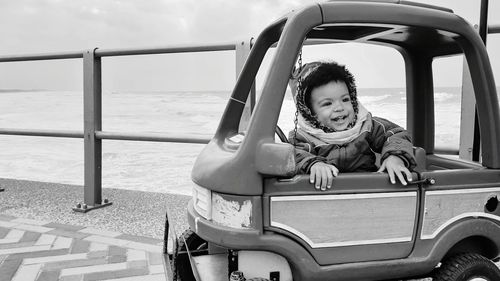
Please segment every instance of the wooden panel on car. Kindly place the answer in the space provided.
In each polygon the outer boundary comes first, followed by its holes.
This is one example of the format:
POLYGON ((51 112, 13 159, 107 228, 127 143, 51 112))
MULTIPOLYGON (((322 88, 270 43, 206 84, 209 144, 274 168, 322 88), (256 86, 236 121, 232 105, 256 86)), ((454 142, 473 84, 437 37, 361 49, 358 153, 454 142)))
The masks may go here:
POLYGON ((482 217, 500 221, 499 208, 497 208, 498 200, 500 197, 500 188, 495 187, 491 188, 483 188, 461 189, 425 191, 425 206, 423 218, 423 223, 421 239, 431 239, 437 236, 443 229, 457 221, 469 217, 482 217), (489 200, 491 207, 487 206, 489 200))
POLYGON ((286 230, 296 235, 308 243, 312 248, 316 248, 387 243, 407 242, 412 240, 416 213, 417 192, 412 190, 407 192, 365 193, 361 194, 339 194, 317 195, 287 196, 271 196, 270 208, 271 226, 286 230))

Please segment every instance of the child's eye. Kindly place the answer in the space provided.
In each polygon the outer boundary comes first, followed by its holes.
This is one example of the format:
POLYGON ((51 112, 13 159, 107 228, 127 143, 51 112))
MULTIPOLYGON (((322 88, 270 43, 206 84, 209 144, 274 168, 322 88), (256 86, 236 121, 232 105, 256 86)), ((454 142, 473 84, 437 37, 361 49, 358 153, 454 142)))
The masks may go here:
POLYGON ((322 107, 326 107, 331 105, 333 103, 329 102, 325 102, 321 104, 322 107))
POLYGON ((344 102, 350 102, 350 97, 345 97, 341 100, 344 102))

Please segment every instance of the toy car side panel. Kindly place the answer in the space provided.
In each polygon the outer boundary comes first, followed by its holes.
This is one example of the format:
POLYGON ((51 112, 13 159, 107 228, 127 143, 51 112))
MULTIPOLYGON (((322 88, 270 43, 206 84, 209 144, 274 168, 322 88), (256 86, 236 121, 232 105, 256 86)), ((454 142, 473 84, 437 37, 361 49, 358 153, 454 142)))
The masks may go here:
MULTIPOLYGON (((437 238, 449 228, 465 221, 483 219, 483 221, 490 221, 500 225, 500 209, 498 206, 498 198, 500 198, 500 171, 496 170, 483 169, 477 170, 468 169, 464 170, 445 170, 425 172, 421 175, 426 178, 432 178, 436 184, 426 186, 423 199, 424 209, 422 220, 422 228, 419 234, 419 239, 424 240, 432 240, 437 238)), ((479 227, 477 235, 482 235, 479 227)))
POLYGON ((471 237, 481 237, 496 247, 495 253, 490 253, 490 258, 497 256, 500 245, 500 209, 498 205, 498 198, 500 198, 500 171, 487 169, 466 169, 464 170, 449 170, 431 171, 422 173, 422 177, 434 179, 435 184, 424 186, 422 223, 416 247, 421 252, 438 252, 434 254, 439 258, 445 255, 453 245, 464 239, 471 237), (446 244, 439 245, 445 241, 446 244))
POLYGON ((317 262, 322 265, 385 259, 394 259, 406 257, 410 254, 415 238, 419 201, 419 192, 417 186, 406 186, 390 184, 387 174, 371 173, 357 173, 355 174, 343 174, 335 179, 332 190, 323 192, 314 189, 313 185, 309 183, 309 176, 301 176, 292 181, 268 180, 265 185, 267 206, 264 217, 269 219, 264 224, 266 229, 281 233, 294 239, 305 247, 314 257, 317 262))
MULTIPOLYGON (((431 271, 436 264, 434 258, 425 259, 420 256, 416 257, 412 256, 408 258, 383 260, 377 259, 372 261, 323 265, 318 264, 308 248, 290 236, 266 229, 263 233, 254 229, 238 229, 217 225, 203 218, 194 210, 192 200, 188 205, 188 222, 191 228, 196 230, 197 234, 204 239, 228 248, 269 251, 285 257, 290 265, 294 281, 306 280, 310 281, 321 280, 333 280, 331 276, 335 276, 335 280, 373 280, 373 276, 378 276, 382 279, 390 279, 407 276, 415 276, 431 271), (391 268, 390 272, 386 268, 391 268)), ((363 250, 370 253, 378 251, 377 246, 352 246, 363 247, 363 250)))

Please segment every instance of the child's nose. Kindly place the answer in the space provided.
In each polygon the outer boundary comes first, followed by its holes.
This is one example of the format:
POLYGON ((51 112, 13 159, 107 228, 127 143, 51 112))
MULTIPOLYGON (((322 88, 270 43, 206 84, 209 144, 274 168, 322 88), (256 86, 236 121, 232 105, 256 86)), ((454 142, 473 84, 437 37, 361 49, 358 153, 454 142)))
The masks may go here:
POLYGON ((342 104, 343 103, 336 102, 334 104, 333 102, 333 107, 334 111, 342 111, 344 108, 342 104))

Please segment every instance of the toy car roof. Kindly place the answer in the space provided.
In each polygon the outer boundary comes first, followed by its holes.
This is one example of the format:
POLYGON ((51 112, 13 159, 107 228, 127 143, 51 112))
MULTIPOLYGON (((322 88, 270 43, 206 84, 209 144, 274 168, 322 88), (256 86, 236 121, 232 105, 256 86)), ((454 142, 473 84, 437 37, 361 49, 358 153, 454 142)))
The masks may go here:
MULTIPOLYGON (((320 22, 307 34, 307 38, 311 41, 316 39, 343 42, 353 42, 368 43, 398 46, 405 48, 411 47, 427 52, 432 52, 431 56, 456 54, 463 52, 456 40, 461 36, 460 32, 471 29, 464 28, 468 23, 450 9, 442 7, 408 1, 396 0, 331 0, 331 1, 319 3, 321 14, 320 22)), ((285 24, 287 20, 301 13, 307 12, 307 9, 294 11, 275 23, 279 25, 285 24)))
MULTIPOLYGON (((304 40, 320 40, 328 42, 357 42, 389 46, 398 50, 405 60, 407 78, 408 116, 408 129, 414 133, 414 142, 431 154, 434 150, 434 133, 430 128, 434 128, 432 62, 435 57, 461 54, 465 55, 471 73, 478 111, 482 136, 483 164, 487 167, 500 167, 500 152, 496 144, 500 141, 500 125, 493 122, 499 118, 497 104, 496 89, 487 53, 481 38, 472 25, 449 9, 406 1, 389 0, 381 1, 367 1, 346 0, 325 2, 308 6, 287 15, 268 27, 259 37, 260 41, 270 45, 278 42, 276 53, 270 70, 262 90, 261 104, 278 104, 283 97, 274 97, 276 93, 284 92, 289 77, 282 73, 290 73, 304 40), (426 115, 425 121, 421 119, 422 114, 426 115)), ((268 110, 258 110, 254 122, 259 125, 268 122, 275 124, 278 115, 268 110)), ((252 142, 274 133, 274 127, 261 127, 255 132, 249 132, 248 139, 252 142)), ((237 86, 235 93, 240 92, 237 86)))

